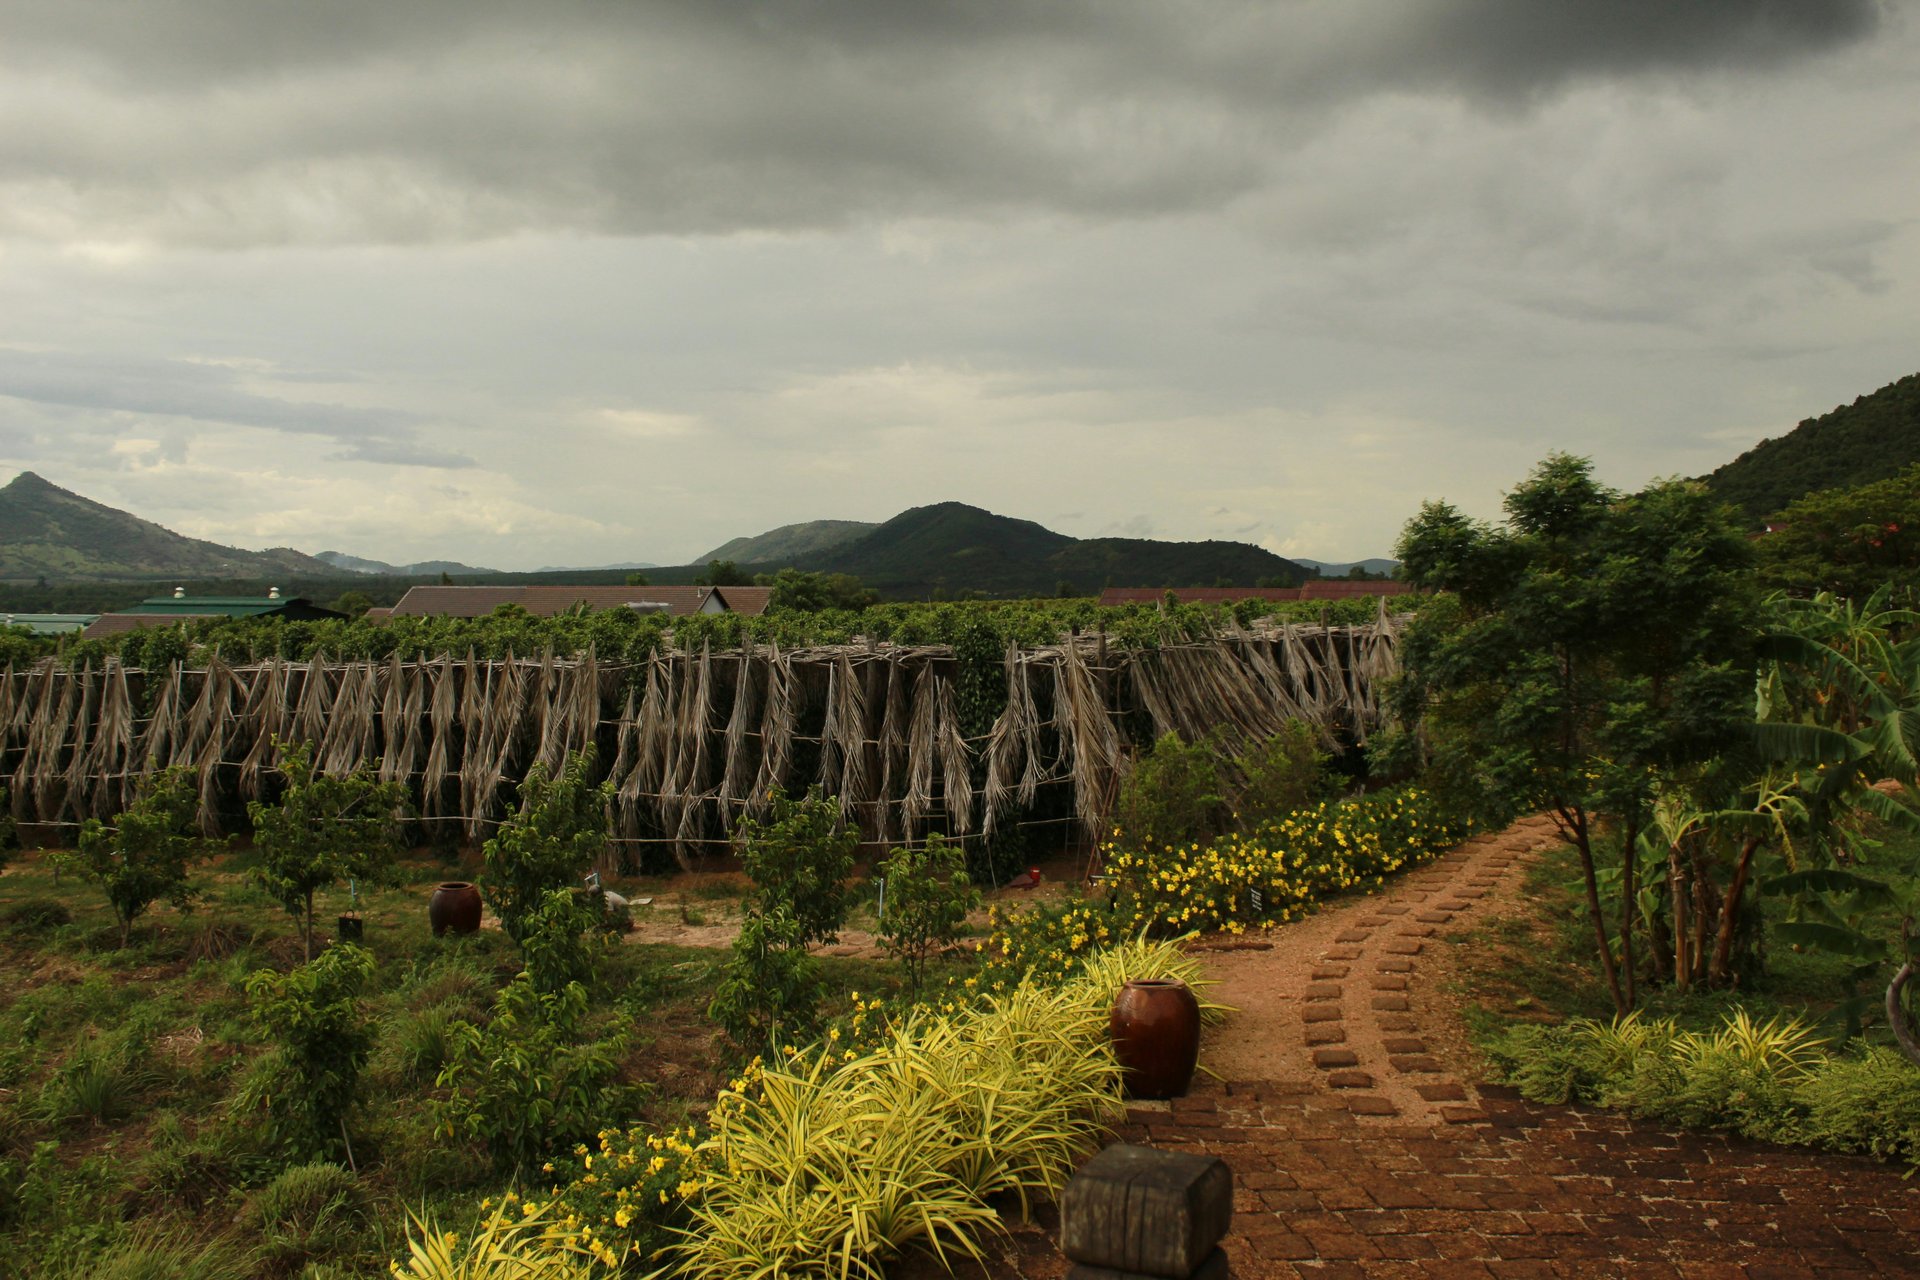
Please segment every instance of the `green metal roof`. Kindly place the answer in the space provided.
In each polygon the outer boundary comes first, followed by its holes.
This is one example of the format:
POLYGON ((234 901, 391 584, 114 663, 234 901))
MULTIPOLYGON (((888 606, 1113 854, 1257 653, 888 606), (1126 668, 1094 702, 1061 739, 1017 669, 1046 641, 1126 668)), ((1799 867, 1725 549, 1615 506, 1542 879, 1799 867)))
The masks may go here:
POLYGON ((292 598, 242 597, 186 597, 165 596, 149 598, 120 612, 142 614, 251 617, 280 613, 293 603, 292 598))
POLYGON ((82 614, 46 614, 9 613, 0 615, 0 626, 23 627, 37 635, 55 635, 81 631, 95 620, 98 615, 82 614))

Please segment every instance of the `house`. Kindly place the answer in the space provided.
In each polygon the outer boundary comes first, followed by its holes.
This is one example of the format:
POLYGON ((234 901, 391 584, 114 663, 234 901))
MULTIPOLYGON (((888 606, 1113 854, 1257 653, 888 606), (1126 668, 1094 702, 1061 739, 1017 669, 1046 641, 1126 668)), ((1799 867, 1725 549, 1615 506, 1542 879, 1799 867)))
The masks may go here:
POLYGON ((1300 587, 1280 588, 1243 587, 1109 588, 1102 592, 1098 604, 1107 607, 1136 604, 1158 604, 1171 591, 1179 603, 1232 603, 1246 600, 1265 601, 1331 601, 1362 597, 1394 596, 1411 592, 1413 586, 1403 581, 1385 580, 1312 579, 1300 587))
POLYGON ((276 587, 263 596, 229 597, 193 597, 186 595, 184 588, 176 588, 172 595, 149 598, 120 612, 99 615, 81 633, 88 638, 97 638, 160 625, 172 625, 205 619, 228 619, 274 617, 295 621, 308 621, 345 618, 343 614, 314 605, 306 598, 281 596, 276 587))
POLYGON ((678 616, 732 612, 754 617, 766 612, 770 587, 525 585, 521 586, 414 586, 385 616, 392 618, 438 616, 471 618, 484 617, 503 605, 514 605, 538 617, 551 617, 582 606, 590 610, 625 608, 678 616))

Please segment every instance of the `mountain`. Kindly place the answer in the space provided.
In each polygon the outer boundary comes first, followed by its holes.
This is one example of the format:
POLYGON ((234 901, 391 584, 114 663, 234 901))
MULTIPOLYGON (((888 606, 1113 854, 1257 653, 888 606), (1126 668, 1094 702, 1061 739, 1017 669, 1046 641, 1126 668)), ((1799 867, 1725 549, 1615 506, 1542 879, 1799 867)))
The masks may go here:
POLYGON ((1920 375, 1914 373, 1817 418, 1805 420, 1784 436, 1765 440, 1705 477, 1706 484, 1756 522, 1779 511, 1793 500, 1818 490, 1856 486, 1887 478, 1920 459, 1920 375))
MULTIPOLYGON (((596 566, 547 566, 531 571, 536 574, 604 573, 615 573, 656 568, 656 564, 652 562, 622 562, 596 566)), ((490 570, 477 570, 472 572, 488 573, 497 572, 490 570)))
POLYGON ((1356 567, 1370 574, 1390 575, 1400 566, 1398 561, 1386 558, 1370 558, 1355 562, 1323 562, 1295 557, 1294 562, 1324 578, 1344 578, 1356 567))
POLYGON ((954 501, 908 510, 857 538, 796 562, 797 568, 853 574, 889 598, 980 592, 998 596, 1050 596, 1064 584, 1079 593, 1094 592, 1105 586, 1246 585, 1277 577, 1296 584, 1307 576, 1301 566, 1250 544, 1214 541, 1185 543, 1123 538, 1076 539, 1029 521, 1002 516, 954 501))
POLYGON ((323 561, 284 547, 254 552, 185 537, 158 525, 62 489, 31 472, 23 472, 0 492, 0 580, 108 581, 156 578, 289 578, 295 576, 338 576, 338 571, 323 561))
POLYGON ((427 561, 404 565, 396 565, 335 551, 321 551, 314 558, 336 568, 359 574, 395 577, 425 576, 444 573, 449 574, 485 575, 497 572, 491 569, 475 567, 452 561, 427 561))
POLYGON ((739 564, 798 564, 801 559, 815 557, 847 543, 880 527, 872 522, 840 520, 818 520, 782 526, 756 536, 736 537, 698 558, 697 562, 703 564, 716 560, 731 560, 739 564))

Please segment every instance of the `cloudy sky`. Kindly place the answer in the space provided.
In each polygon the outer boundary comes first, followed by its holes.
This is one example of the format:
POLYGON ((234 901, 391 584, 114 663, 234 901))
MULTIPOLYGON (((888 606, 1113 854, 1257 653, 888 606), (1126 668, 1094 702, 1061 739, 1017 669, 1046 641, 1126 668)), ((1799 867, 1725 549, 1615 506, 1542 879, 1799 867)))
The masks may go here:
POLYGON ((1239 539, 1322 560, 1382 554, 1422 497, 1445 496, 1480 514, 1549 449, 1586 453, 1617 486, 1702 470, 1920 365, 1920 20, 1895 0, 1035 0, 854 0, 331 3, 303 0, 0 0, 0 472, 23 469, 200 537, 406 560, 442 556, 505 568, 691 558, 729 537, 811 517, 882 519, 912 505, 957 498, 1074 534, 1239 539))

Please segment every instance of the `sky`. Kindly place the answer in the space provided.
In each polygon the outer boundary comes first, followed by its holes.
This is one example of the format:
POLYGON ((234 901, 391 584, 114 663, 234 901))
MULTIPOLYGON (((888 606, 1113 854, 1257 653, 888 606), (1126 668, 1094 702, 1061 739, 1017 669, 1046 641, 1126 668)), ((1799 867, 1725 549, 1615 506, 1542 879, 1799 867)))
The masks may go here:
POLYGON ((1072 534, 1233 539, 1324 561, 1384 555, 1421 501, 1440 497, 1482 517, 1550 450, 1582 454, 1616 487, 1697 473, 1920 367, 1920 15, 1897 0, 1035 0, 599 0, 510 4, 487 0, 0 0, 0 480, 21 469, 199 538, 409 561, 443 557, 497 568, 689 561, 732 537, 811 518, 881 520, 914 505, 958 499, 1072 534))

